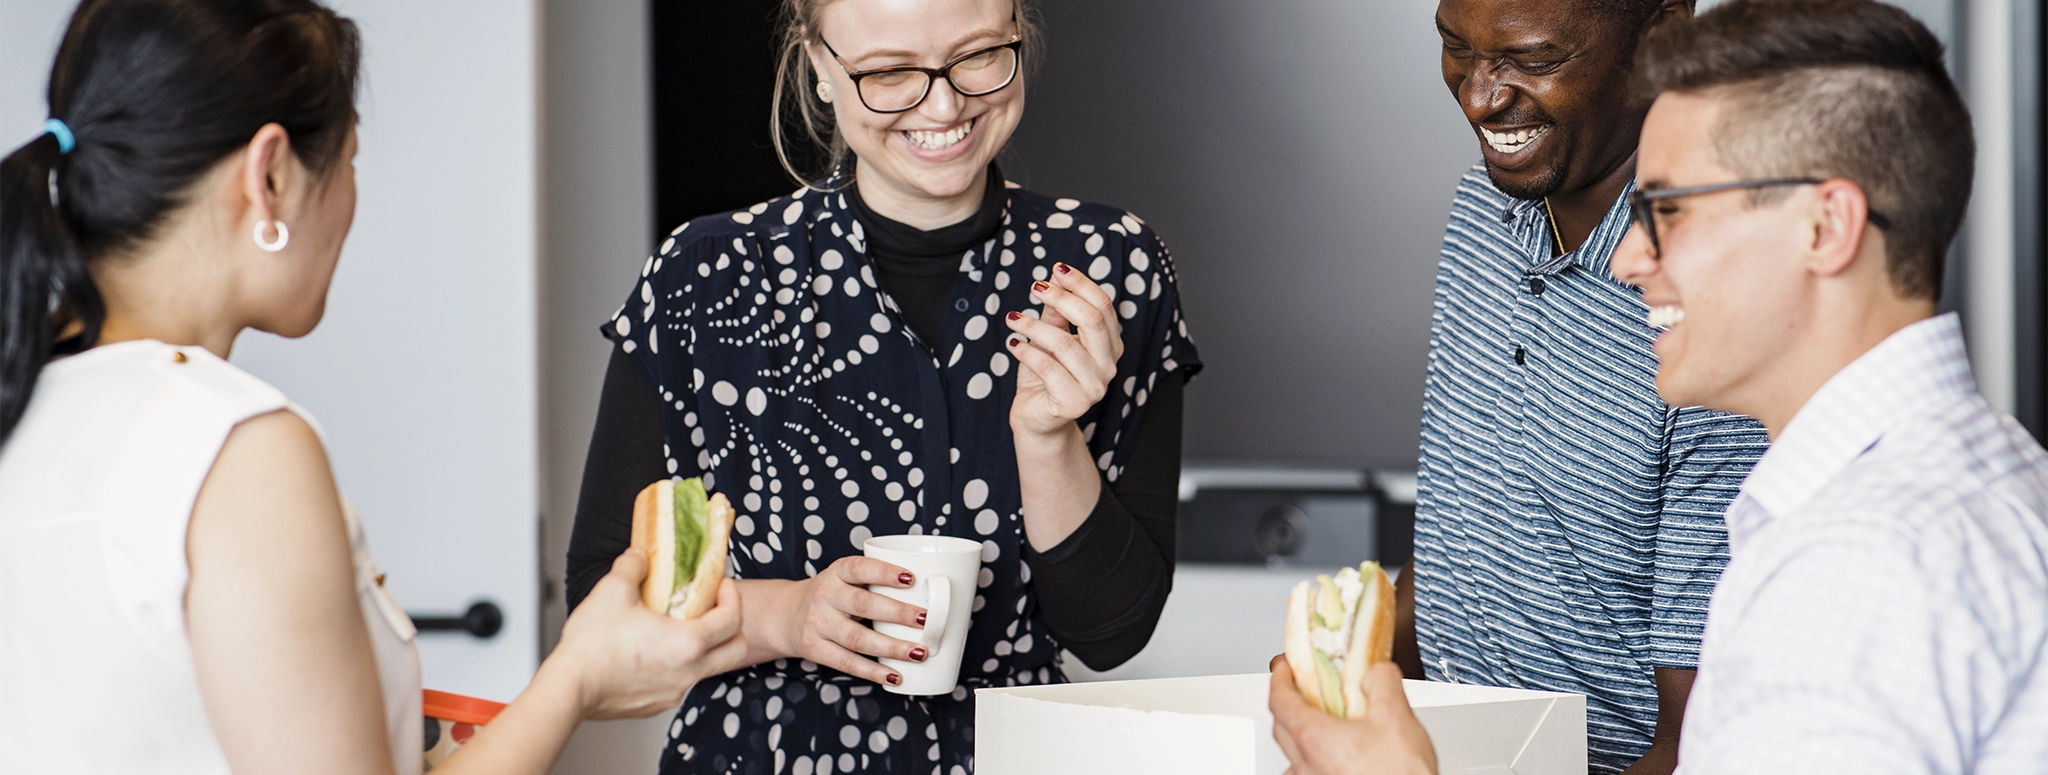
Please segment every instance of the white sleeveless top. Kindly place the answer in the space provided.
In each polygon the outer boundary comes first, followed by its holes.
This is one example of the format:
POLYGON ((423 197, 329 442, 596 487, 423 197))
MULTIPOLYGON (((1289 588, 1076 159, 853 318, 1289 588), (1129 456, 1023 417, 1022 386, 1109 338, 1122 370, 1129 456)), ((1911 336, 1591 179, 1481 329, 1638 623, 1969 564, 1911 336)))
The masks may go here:
MULTIPOLYGON (((273 387, 202 349, 136 340, 99 347, 46 366, 20 425, 0 453, 0 772, 229 773, 197 688, 182 604, 188 582, 186 531, 196 496, 231 429, 246 418, 284 409, 317 424, 273 387)), ((388 733, 397 773, 416 775, 423 769, 420 675, 411 622, 380 584, 355 513, 344 503, 358 590, 383 691, 388 733)))

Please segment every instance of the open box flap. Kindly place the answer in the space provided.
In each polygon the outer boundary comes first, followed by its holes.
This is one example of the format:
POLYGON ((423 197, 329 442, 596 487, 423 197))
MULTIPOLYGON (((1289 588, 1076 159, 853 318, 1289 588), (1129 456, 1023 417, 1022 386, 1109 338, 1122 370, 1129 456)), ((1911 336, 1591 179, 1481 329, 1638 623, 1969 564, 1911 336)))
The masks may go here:
POLYGON ((976 771, 982 775, 1030 775, 1077 772, 1076 762, 1085 762, 1088 772, 1146 775, 1187 775, 1191 773, 1251 773, 1257 770, 1252 742, 1259 729, 1254 719, 1240 715, 1200 714, 1047 701, 1027 696, 992 697, 977 693, 976 771), (987 734, 987 730, 1004 730, 1004 734, 987 734))
MULTIPOLYGON (((1279 775, 1287 765, 1272 737, 1267 704, 1270 674, 1256 674, 983 689, 977 692, 977 770, 985 775, 1035 775, 1039 773, 1216 773, 1220 775, 1279 775)), ((1436 743, 1444 775, 1577 775, 1586 769, 1583 695, 1410 681, 1404 685, 1418 716, 1436 743)))

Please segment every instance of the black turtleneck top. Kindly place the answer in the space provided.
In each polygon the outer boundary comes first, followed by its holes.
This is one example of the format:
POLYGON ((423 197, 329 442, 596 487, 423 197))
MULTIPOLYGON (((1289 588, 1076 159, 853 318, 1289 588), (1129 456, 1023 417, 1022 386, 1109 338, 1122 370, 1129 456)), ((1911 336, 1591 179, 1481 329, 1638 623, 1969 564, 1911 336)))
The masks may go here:
MULTIPOLYGON (((1115 485, 1104 482, 1091 515, 1061 543, 1042 553, 1023 547, 1045 621, 1062 646, 1091 667, 1104 670, 1127 661, 1148 643, 1172 585, 1185 375, 1179 371, 1159 381, 1128 466, 1115 485)), ((1002 226, 1007 196, 999 171, 991 164, 981 208, 963 222, 926 231, 875 214, 851 186, 845 199, 862 225, 878 283, 897 305, 907 326, 925 342, 934 342, 946 305, 968 303, 952 297, 963 254, 993 238, 1002 226)), ((615 348, 609 362, 578 501, 575 530, 578 534, 612 521, 596 515, 630 515, 634 498, 645 484, 665 477, 660 397, 628 354, 615 348)), ((601 574, 568 579, 568 596, 572 607, 587 595, 601 574)), ((572 535, 572 555, 581 547, 610 546, 610 542, 572 535)), ((587 566, 606 570, 611 558, 585 558, 587 566)))

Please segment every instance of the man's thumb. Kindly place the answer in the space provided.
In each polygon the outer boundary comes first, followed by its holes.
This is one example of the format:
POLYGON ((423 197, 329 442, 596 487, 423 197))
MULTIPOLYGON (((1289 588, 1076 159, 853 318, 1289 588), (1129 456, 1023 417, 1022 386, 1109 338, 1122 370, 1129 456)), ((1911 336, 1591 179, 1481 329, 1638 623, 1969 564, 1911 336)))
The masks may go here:
POLYGON ((1367 671, 1363 681, 1363 689, 1373 709, 1408 708, 1402 674, 1399 667, 1391 661, 1375 665, 1367 671))

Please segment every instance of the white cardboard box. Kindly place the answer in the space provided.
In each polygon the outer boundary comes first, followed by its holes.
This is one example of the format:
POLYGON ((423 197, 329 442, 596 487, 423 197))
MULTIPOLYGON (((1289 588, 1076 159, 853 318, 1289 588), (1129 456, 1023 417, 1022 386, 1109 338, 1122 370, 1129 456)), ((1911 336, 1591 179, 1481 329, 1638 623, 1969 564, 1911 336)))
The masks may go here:
MULTIPOLYGON (((986 775, 1280 775, 1288 766, 1272 735, 1272 720, 1266 708, 1270 674, 1253 674, 985 689, 976 691, 976 772, 986 775)), ((1585 703, 1584 695, 1427 682, 1406 681, 1407 696, 1436 745, 1441 775, 1583 775, 1587 770, 1585 703)))

